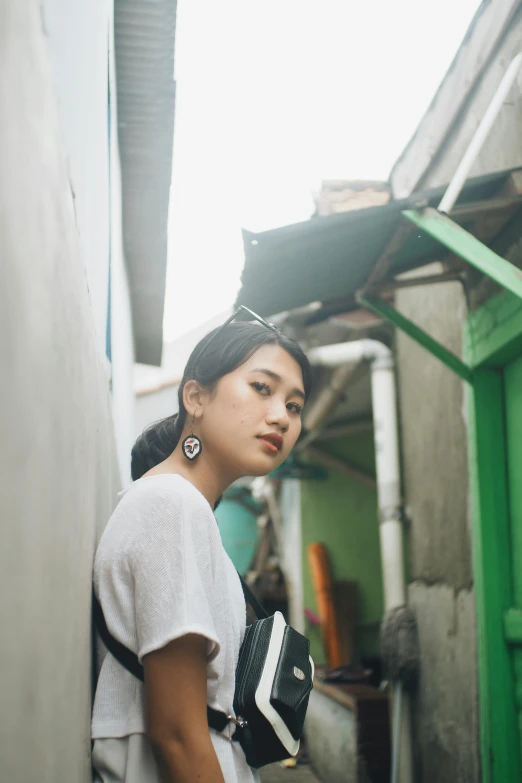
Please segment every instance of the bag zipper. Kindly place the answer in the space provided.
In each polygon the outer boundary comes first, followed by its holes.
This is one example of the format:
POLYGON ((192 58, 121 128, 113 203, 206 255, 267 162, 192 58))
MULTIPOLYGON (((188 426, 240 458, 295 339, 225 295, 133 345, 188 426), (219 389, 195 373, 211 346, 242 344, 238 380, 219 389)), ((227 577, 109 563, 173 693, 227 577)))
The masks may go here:
MULTIPOLYGON (((243 651, 239 662, 238 663, 238 669, 243 660, 246 660, 244 670, 247 674, 253 649, 255 649, 255 642, 261 630, 261 625, 260 621, 258 621, 251 626, 251 631, 248 638, 243 646, 243 651), (244 649, 247 647, 248 645, 248 649, 244 649)), ((246 680, 245 674, 244 673, 240 684, 239 691, 238 705, 243 706, 243 702, 246 680)))

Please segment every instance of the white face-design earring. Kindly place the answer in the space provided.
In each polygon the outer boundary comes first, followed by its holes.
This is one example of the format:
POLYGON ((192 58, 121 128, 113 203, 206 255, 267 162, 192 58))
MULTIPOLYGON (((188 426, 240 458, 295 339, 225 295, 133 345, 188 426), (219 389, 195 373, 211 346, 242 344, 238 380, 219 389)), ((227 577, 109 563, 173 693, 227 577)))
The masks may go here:
POLYGON ((198 458, 202 452, 202 444, 200 439, 193 434, 194 423, 195 421, 195 417, 193 414, 191 422, 191 430, 192 434, 185 438, 182 443, 182 451, 185 457, 191 462, 198 458))

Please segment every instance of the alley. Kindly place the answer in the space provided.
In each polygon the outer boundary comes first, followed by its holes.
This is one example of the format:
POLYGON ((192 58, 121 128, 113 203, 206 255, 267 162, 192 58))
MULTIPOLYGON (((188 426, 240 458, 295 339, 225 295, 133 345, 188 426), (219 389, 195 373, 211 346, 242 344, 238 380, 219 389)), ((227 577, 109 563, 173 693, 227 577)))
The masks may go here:
POLYGON ((2 477, 0 487, 0 613, 6 632, 1 646, 0 783, 92 783, 109 775, 111 783, 173 781, 295 783, 522 783, 522 0, 442 0, 438 4, 415 2, 148 0, 0 0, 0 341, 2 477), (249 764, 293 754, 256 770, 249 764))
POLYGON ((260 775, 261 779, 261 783, 323 783, 316 776, 310 766, 306 764, 300 764, 294 768, 286 768, 279 764, 274 764, 268 766, 261 770, 260 775))

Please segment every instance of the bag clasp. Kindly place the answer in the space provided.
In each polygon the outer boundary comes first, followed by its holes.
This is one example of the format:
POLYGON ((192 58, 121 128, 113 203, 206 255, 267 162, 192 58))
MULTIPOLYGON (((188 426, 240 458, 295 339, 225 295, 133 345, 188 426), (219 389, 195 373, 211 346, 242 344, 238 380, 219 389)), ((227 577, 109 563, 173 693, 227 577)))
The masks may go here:
POLYGON ((237 717, 230 714, 226 716, 229 721, 232 722, 238 727, 242 729, 248 726, 248 722, 243 718, 239 715, 237 717))

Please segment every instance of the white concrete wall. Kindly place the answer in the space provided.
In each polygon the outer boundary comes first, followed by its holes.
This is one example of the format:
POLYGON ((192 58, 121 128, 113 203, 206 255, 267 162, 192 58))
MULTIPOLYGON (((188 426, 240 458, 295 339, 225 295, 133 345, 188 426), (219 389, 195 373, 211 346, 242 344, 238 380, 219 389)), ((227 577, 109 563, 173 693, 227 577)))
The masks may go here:
MULTIPOLYGON (((106 275, 107 239, 103 232, 89 238, 89 253, 79 240, 69 178, 73 156, 67 155, 64 113, 57 111, 55 96, 56 76, 48 54, 57 41, 55 24, 42 18, 39 0, 0 0, 0 259, 0 440, 2 444, 0 463, 2 542, 0 549, 0 617, 2 623, 0 725, 0 780, 12 783, 86 783, 91 779, 89 753, 91 642, 90 607, 92 561, 96 540, 114 505, 119 482, 111 418, 111 407, 100 342, 101 311, 107 305, 101 281, 106 275), (101 264, 86 274, 86 257, 101 264)), ((86 36, 95 30, 101 52, 102 32, 89 17, 69 16, 70 6, 80 13, 79 4, 64 1, 59 7, 62 34, 73 37, 80 27, 86 36)), ((83 226, 88 225, 87 191, 98 188, 86 160, 82 176, 77 175, 76 211, 83 226)), ((68 94, 83 113, 81 82, 72 87, 68 94)), ((86 0, 84 9, 105 14, 103 4, 86 0)), ((78 61, 91 52, 79 45, 75 50, 78 61)), ((95 137, 100 127, 88 117, 84 116, 95 137)))
POLYGON ((86 270, 99 350, 102 357, 106 350, 109 279, 111 274, 111 311, 112 367, 107 369, 111 379, 114 424, 121 478, 125 484, 130 480, 130 450, 133 442, 134 404, 132 371, 134 359, 129 289, 123 251, 121 196, 121 176, 118 143, 118 131, 112 0, 43 0, 42 16, 48 41, 52 72, 69 177, 73 193, 77 229, 86 270), (109 114, 109 84, 110 88, 110 119, 109 114))
POLYGON ((109 161, 108 114, 109 44, 112 0, 41 0, 41 12, 47 38, 60 123, 70 182, 73 192, 77 227, 86 268, 100 351, 105 352, 109 263, 109 161))
POLYGON ((134 414, 135 401, 133 381, 134 351, 129 285, 124 256, 122 229, 121 171, 118 143, 118 130, 113 27, 111 23, 110 30, 110 49, 109 72, 111 100, 110 139, 110 234, 111 274, 111 299, 112 385, 112 407, 114 428, 121 479, 124 485, 130 483, 130 454, 134 439, 134 414))

